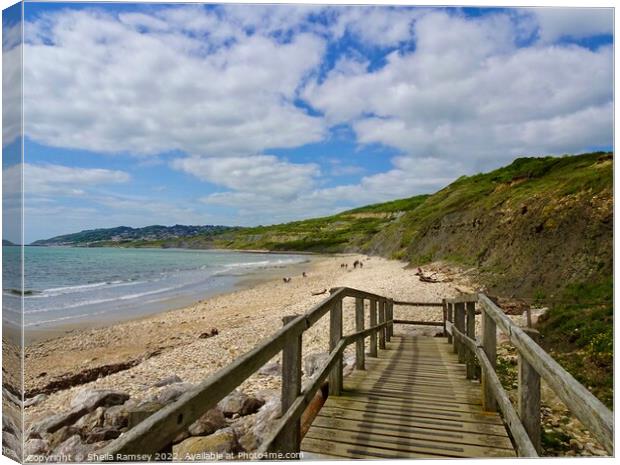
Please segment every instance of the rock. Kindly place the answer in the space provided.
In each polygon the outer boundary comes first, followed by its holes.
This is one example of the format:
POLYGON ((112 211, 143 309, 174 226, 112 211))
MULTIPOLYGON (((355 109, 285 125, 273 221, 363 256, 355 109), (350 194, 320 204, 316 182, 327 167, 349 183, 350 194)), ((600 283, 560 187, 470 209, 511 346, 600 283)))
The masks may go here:
POLYGON ((244 416, 253 414, 257 412, 266 402, 255 397, 249 397, 244 403, 242 409, 238 412, 240 416, 244 416))
POLYGON ((50 461, 63 462, 82 462, 86 461, 89 452, 90 452, 94 449, 83 443, 79 435, 74 435, 65 441, 53 451, 49 458, 50 461))
POLYGON ((24 456, 28 462, 41 462, 45 460, 38 460, 38 456, 47 456, 49 453, 49 445, 47 441, 40 439, 31 439, 26 441, 24 445, 24 456))
POLYGON ((3 431, 2 433, 2 437, 3 455, 10 457, 19 462, 21 462, 22 442, 17 437, 17 436, 11 433, 3 431))
POLYGON ((68 411, 48 417, 32 425, 29 430, 28 434, 28 438, 32 438, 41 437, 41 435, 54 433, 62 428, 73 424, 83 416, 90 412, 88 409, 83 407, 78 407, 68 411))
POLYGON ((28 407, 35 406, 46 400, 49 397, 45 394, 39 394, 35 396, 24 401, 24 407, 28 407))
POLYGON ((220 429, 221 429, 227 426, 225 416, 220 408, 216 407, 208 411, 195 422, 189 426, 188 431, 191 436, 198 436, 209 435, 220 429))
POLYGON ((181 383, 183 382, 181 378, 180 379, 177 375, 173 375, 168 377, 167 377, 153 384, 153 387, 161 387, 177 383, 181 383))
POLYGON ((52 434, 46 435, 45 439, 49 442, 50 448, 54 448, 65 441, 72 436, 81 433, 78 429, 73 426, 65 426, 52 434))
POLYGON ((103 407, 99 407, 95 410, 85 415, 77 421, 73 426, 83 432, 87 432, 94 429, 94 428, 103 426, 105 410, 103 407))
POLYGON ((217 328, 211 328, 210 331, 201 333, 198 337, 200 339, 204 339, 209 338, 215 336, 219 334, 219 332, 217 328))
POLYGON ((258 374, 264 376, 279 376, 281 373, 281 366, 278 362, 274 362, 264 365, 259 371, 258 369, 258 374))
POLYGON ((116 405, 118 406, 113 406, 105 410, 104 417, 103 426, 113 427, 118 429, 122 429, 128 427, 128 413, 127 408, 123 405, 116 405))
POLYGON ((122 404, 128 400, 130 396, 125 393, 120 391, 99 389, 94 390, 88 389, 82 389, 72 400, 70 404, 72 408, 81 407, 87 408, 90 411, 95 410, 97 407, 102 406, 108 407, 122 404))
POLYGON ((235 426, 239 431, 239 442, 245 451, 251 451, 256 450, 260 446, 271 430, 280 413, 280 402, 279 398, 272 398, 252 417, 246 417, 241 419, 235 426))
POLYGON ((325 365, 329 357, 329 354, 325 352, 317 352, 307 355, 304 359, 304 374, 308 377, 312 377, 321 367, 325 365))
POLYGON ((226 417, 232 417, 234 413, 239 413, 243 407, 244 402, 247 400, 248 396, 239 390, 235 390, 232 392, 218 403, 218 406, 226 417))
POLYGON ((153 401, 146 401, 139 404, 127 408, 127 427, 130 429, 134 427, 153 414, 165 406, 164 404, 159 402, 153 401))
POLYGON ((215 458, 204 454, 233 454, 237 453, 241 450, 238 443, 235 433, 232 429, 229 428, 220 430, 215 433, 208 436, 191 437, 180 443, 173 446, 173 454, 177 460, 190 460, 195 459, 204 461, 215 458))
POLYGON ((96 427, 91 431, 83 435, 85 442, 90 444, 115 439, 119 437, 121 433, 121 431, 117 429, 109 427, 96 427))
POLYGON ((238 390, 235 390, 221 401, 218 405, 226 417, 232 417, 236 414, 243 416, 254 413, 263 406, 265 402, 255 397, 251 397, 238 390))
POLYGON ((178 399, 182 395, 194 388, 194 385, 190 383, 176 383, 167 386, 161 391, 157 394, 154 400, 159 403, 164 404, 164 405, 172 402, 178 399))

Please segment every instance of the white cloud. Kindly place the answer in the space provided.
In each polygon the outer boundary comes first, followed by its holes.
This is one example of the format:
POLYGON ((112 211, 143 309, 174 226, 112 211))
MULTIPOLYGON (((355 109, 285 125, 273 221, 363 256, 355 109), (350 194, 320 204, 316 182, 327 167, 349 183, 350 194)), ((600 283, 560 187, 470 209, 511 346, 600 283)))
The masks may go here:
POLYGON ((539 26, 538 36, 541 41, 545 43, 549 43, 564 38, 569 38, 580 39, 586 37, 604 34, 613 34, 613 8, 547 8, 541 7, 529 10, 534 16, 539 26))
POLYGON ((238 191, 252 195, 266 195, 275 200, 286 201, 311 188, 314 184, 314 180, 321 172, 316 164, 295 164, 280 160, 276 156, 266 155, 244 157, 231 157, 215 159, 209 159, 194 157, 174 160, 172 164, 173 168, 192 174, 200 179, 238 191))
MULTIPOLYGON (((27 195, 53 194, 60 195, 81 195, 85 193, 85 189, 98 185, 125 183, 130 180, 130 175, 122 171, 103 169, 81 168, 50 164, 37 164, 25 163, 24 168, 24 190, 27 195)), ((17 173, 5 173, 8 179, 17 173)), ((10 169, 19 170, 20 166, 16 166, 10 169)))
POLYGON ((25 105, 28 115, 27 135, 44 144, 106 152, 128 152, 134 154, 150 155, 172 150, 180 150, 190 154, 221 156, 260 152, 271 147, 293 147, 323 138, 325 128, 320 118, 310 116, 294 105, 298 86, 319 63, 325 46, 323 40, 309 34, 298 34, 287 44, 258 34, 249 36, 238 32, 231 44, 211 49, 208 40, 188 35, 175 29, 174 15, 193 13, 194 23, 218 21, 203 10, 178 8, 160 13, 172 30, 166 32, 161 18, 144 15, 114 16, 86 10, 52 14, 26 25, 25 105), (142 26, 153 29, 152 33, 141 33, 142 26))
POLYGON ((433 155, 448 160, 468 160, 469 166, 496 166, 517 156, 536 153, 558 153, 575 152, 613 143, 611 109, 613 82, 611 47, 602 47, 595 51, 575 46, 541 46, 517 49, 513 42, 517 34, 509 16, 492 16, 481 19, 468 19, 444 13, 432 13, 419 18, 415 23, 416 51, 408 54, 391 53, 384 67, 376 71, 351 66, 332 71, 323 83, 307 85, 303 95, 314 106, 324 112, 331 124, 347 123, 352 125, 360 143, 380 143, 398 148, 410 157, 417 158, 433 155))
POLYGON ((22 133, 22 41, 22 22, 11 25, 3 25, 2 62, 2 91, 3 147, 7 146, 16 140, 22 133))

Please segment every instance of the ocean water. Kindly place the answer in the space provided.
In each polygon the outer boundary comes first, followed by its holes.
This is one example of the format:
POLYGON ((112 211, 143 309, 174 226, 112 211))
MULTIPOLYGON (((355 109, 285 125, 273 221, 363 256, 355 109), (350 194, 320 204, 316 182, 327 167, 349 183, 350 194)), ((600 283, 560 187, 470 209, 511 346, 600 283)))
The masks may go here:
MULTIPOLYGON (((179 249, 66 248, 60 247, 25 247, 24 307, 23 322, 25 328, 44 329, 92 322, 115 321, 141 316, 192 303, 202 298, 232 289, 243 278, 308 260, 307 255, 248 253, 224 251, 203 251, 179 249)), ((20 316, 19 281, 5 273, 3 295, 4 320, 15 325, 19 324, 20 316)), ((5 264, 16 260, 20 249, 16 247, 3 247, 5 264)))

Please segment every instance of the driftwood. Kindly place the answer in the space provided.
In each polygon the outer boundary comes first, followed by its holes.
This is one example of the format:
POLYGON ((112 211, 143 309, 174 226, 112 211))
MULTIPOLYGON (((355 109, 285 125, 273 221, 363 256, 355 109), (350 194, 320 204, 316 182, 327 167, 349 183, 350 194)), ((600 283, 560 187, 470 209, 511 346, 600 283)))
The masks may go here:
POLYGON ((317 295, 321 295, 327 293, 327 289, 322 289, 324 290, 313 292, 311 292, 311 295, 315 296, 317 295))

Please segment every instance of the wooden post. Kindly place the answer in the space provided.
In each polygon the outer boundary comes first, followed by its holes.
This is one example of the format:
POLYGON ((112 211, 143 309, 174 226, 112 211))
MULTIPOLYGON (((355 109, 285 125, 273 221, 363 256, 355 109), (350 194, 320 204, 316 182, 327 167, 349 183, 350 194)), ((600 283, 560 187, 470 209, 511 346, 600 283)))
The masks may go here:
MULTIPOLYGON (((475 326, 475 302, 466 302, 466 333, 468 337, 476 341, 475 326)), ((466 371, 468 379, 476 379, 476 373, 475 354, 468 351, 467 356, 467 367, 466 371)))
MULTIPOLYGON (((494 371, 496 367, 497 351, 497 344, 496 323, 487 313, 483 307, 482 314, 482 347, 494 371)), ((483 370, 482 377, 482 405, 484 410, 489 411, 497 411, 497 404, 493 394, 493 390, 489 376, 485 369, 483 370)))
MULTIPOLYGON (((281 412, 283 416, 301 393, 302 365, 302 333, 297 335, 293 335, 287 340, 283 349, 282 362, 281 412)), ((289 452, 299 452, 301 439, 301 423, 299 418, 290 424, 276 439, 273 447, 276 451, 289 452)), ((282 319, 284 326, 299 315, 293 315, 291 316, 286 316, 282 319)))
MULTIPOLYGON (((379 324, 385 323, 386 319, 386 303, 383 299, 379 301, 379 324)), ((384 327, 379 332, 379 349, 386 349, 386 332, 384 327)))
MULTIPOLYGON (((533 366, 528 363, 523 356, 519 353, 518 361, 519 373, 518 396, 518 412, 522 423, 536 451, 540 454, 541 450, 541 387, 540 376, 533 366)), ((527 329, 525 332, 537 343, 540 335, 537 330, 527 329)))
MULTIPOLYGON (((454 322, 455 326, 461 333, 465 334, 465 302, 456 302, 454 309, 455 312, 454 317, 454 322)), ((454 338, 454 350, 458 355, 459 364, 465 362, 465 349, 464 345, 458 338, 454 338)))
POLYGON ((446 299, 442 299, 442 303, 443 321, 443 337, 447 337, 446 323, 447 319, 447 306, 446 299))
MULTIPOLYGON (((364 329, 364 299, 358 297, 356 299, 355 312, 355 316, 356 332, 363 331, 364 329)), ((365 370, 365 340, 366 339, 362 338, 356 341, 356 370, 365 370)))
MULTIPOLYGON (((369 301, 370 311, 370 327, 377 326, 377 302, 374 298, 369 301)), ((369 357, 377 357, 377 333, 373 332, 370 336, 370 344, 369 357)))
MULTIPOLYGON (((342 338, 342 298, 337 298, 330 310, 330 342, 329 346, 330 352, 336 348, 342 338)), ((342 390, 343 366, 343 359, 341 354, 336 362, 329 376, 329 395, 339 396, 342 390)))
POLYGON ((387 302, 386 300, 386 321, 390 322, 386 327, 386 342, 390 342, 391 338, 393 335, 393 302, 392 300, 388 300, 387 302))
MULTIPOLYGON (((453 323, 453 304, 451 303, 447 303, 447 320, 451 323, 453 323)), ((449 344, 453 344, 453 336, 448 333, 447 339, 449 344)))

